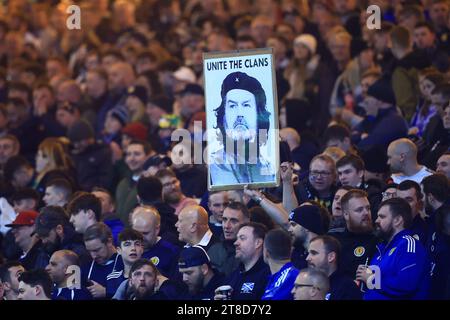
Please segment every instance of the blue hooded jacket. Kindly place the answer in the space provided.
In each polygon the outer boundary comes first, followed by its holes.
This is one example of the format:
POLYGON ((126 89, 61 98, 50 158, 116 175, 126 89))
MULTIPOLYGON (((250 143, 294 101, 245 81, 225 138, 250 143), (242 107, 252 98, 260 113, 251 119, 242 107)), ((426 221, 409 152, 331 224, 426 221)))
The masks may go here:
POLYGON ((421 243, 411 236, 410 230, 403 230, 395 235, 388 245, 384 243, 377 245, 378 252, 374 256, 371 261, 371 266, 378 266, 380 270, 380 288, 366 289, 364 296, 364 300, 423 300, 428 298, 430 286, 430 260, 426 251, 421 243))

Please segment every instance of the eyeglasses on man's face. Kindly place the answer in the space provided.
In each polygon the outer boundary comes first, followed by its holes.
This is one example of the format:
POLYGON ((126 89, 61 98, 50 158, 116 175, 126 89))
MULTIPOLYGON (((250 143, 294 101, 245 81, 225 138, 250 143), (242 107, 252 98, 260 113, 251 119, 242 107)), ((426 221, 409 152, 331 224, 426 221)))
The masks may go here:
POLYGON ((316 178, 320 176, 323 177, 329 177, 332 173, 333 172, 325 171, 311 171, 310 174, 310 176, 316 178))
POLYGON ((311 284, 302 284, 294 283, 294 289, 298 289, 304 287, 312 287, 318 289, 316 290, 320 290, 321 289, 311 284))

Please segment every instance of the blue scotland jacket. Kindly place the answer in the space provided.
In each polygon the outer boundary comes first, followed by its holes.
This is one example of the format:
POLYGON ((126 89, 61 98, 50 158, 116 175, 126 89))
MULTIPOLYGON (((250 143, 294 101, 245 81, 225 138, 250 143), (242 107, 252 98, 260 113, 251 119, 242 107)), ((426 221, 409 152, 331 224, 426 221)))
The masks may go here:
POLYGON ((427 252, 421 243, 411 236, 410 230, 403 230, 395 235, 389 244, 382 243, 377 246, 378 251, 371 261, 371 265, 379 266, 381 279, 380 284, 380 288, 366 289, 363 300, 422 300, 428 298, 430 286, 430 261, 427 252))

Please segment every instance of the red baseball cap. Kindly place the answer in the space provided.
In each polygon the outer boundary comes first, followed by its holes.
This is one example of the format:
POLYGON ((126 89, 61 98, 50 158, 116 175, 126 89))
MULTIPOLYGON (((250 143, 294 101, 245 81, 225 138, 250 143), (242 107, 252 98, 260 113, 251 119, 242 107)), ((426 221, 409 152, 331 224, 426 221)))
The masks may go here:
POLYGON ((35 211, 21 211, 16 217, 16 219, 10 224, 6 225, 6 227, 29 226, 35 225, 35 221, 39 213, 35 211))

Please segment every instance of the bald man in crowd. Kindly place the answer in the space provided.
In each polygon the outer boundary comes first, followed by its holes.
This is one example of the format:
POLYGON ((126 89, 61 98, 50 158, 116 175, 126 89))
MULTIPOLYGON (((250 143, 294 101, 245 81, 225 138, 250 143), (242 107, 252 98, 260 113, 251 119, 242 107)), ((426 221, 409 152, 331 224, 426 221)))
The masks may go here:
POLYGON ((79 268, 79 258, 77 254, 70 250, 60 250, 53 253, 50 259, 49 263, 45 269, 47 271, 55 286, 52 295, 52 300, 89 300, 93 298, 85 287, 81 285, 81 276, 79 268), (76 270, 79 270, 77 274, 76 270), (78 279, 77 275, 80 275, 78 279))
POLYGON ((388 164, 392 173, 391 177, 394 183, 399 184, 405 180, 412 180, 419 184, 426 177, 433 174, 433 171, 422 165, 417 162, 417 155, 418 151, 416 145, 410 140, 406 138, 402 138, 394 141, 389 145, 387 152, 388 160, 388 164))
POLYGON ((209 227, 208 220, 208 214, 204 208, 198 205, 193 205, 183 208, 178 216, 178 220, 175 226, 179 234, 179 240, 186 243, 186 246, 200 245, 207 251, 211 246, 213 244, 220 240, 215 236, 213 234, 209 227))
POLYGON ((139 206, 133 210, 130 219, 131 227, 142 234, 144 239, 144 251, 142 257, 151 261, 164 276, 171 278, 175 276, 177 272, 177 266, 180 249, 173 244, 163 239, 159 236, 161 221, 160 215, 154 207, 146 206, 139 206))
POLYGON ((314 269, 310 268, 306 268, 301 270, 296 279, 292 290, 292 294, 295 300, 324 300, 329 290, 329 281, 327 276, 321 271, 314 269))

